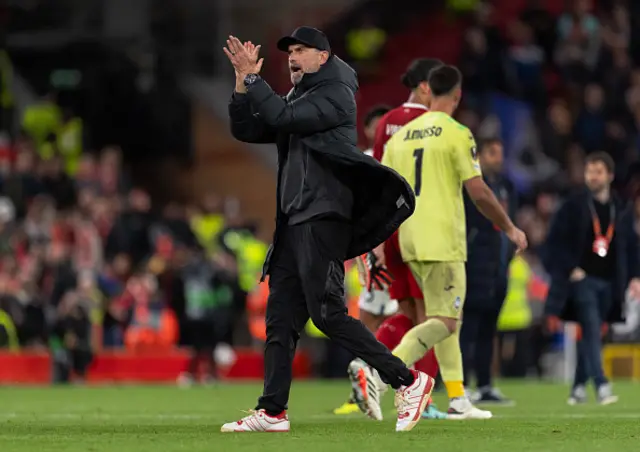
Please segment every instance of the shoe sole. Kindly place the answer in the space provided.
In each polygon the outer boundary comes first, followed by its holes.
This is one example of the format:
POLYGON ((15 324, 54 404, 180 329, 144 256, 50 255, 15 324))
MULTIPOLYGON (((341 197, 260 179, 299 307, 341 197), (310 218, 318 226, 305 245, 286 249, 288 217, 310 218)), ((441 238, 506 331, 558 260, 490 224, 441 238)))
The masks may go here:
POLYGON ((226 428, 222 425, 220 432, 223 433, 287 433, 290 431, 289 429, 285 430, 272 430, 260 431, 242 430, 238 430, 231 428, 226 428))
POLYGON ((435 386, 435 381, 431 376, 426 376, 428 379, 427 383, 425 387, 425 391, 422 396, 418 410, 415 418, 407 424, 407 426, 401 430, 395 430, 398 432, 408 432, 412 430, 422 419, 422 414, 426 408, 428 404, 431 399, 431 395, 435 386))
POLYGON ((602 406, 605 406, 617 403, 619 399, 618 396, 610 396, 598 401, 598 404, 602 406))
POLYGON ((447 416, 447 420, 459 421, 470 420, 488 420, 493 418, 492 413, 490 416, 484 417, 467 416, 463 414, 448 414, 447 416))
POLYGON ((516 402, 514 401, 507 401, 509 402, 501 401, 474 401, 473 404, 477 406, 485 406, 506 407, 512 407, 516 406, 516 402))
POLYGON ((356 402, 361 412, 371 419, 378 421, 382 421, 383 417, 380 406, 379 401, 373 400, 376 398, 371 396, 370 388, 374 389, 377 393, 378 399, 380 394, 373 378, 368 378, 367 373, 364 367, 353 361, 349 366, 348 370, 350 379, 354 390, 356 402))

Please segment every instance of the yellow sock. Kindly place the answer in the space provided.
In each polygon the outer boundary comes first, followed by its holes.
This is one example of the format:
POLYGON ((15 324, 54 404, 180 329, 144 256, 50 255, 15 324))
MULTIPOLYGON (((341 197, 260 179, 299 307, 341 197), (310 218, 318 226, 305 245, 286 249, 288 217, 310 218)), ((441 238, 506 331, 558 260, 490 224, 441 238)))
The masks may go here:
POLYGON ((443 322, 437 319, 430 319, 425 322, 412 328, 402 339, 401 343, 393 350, 393 354, 401 359, 407 366, 411 366, 425 355, 428 350, 448 337, 451 333, 443 322))
POLYGON ((435 353, 439 364, 440 370, 449 398, 464 397, 463 376, 463 369, 461 352, 459 342, 460 325, 457 326, 456 333, 450 336, 435 346, 435 353))
POLYGON ((450 399, 462 397, 465 395, 463 383, 462 381, 445 381, 444 383, 447 391, 448 396, 450 399))

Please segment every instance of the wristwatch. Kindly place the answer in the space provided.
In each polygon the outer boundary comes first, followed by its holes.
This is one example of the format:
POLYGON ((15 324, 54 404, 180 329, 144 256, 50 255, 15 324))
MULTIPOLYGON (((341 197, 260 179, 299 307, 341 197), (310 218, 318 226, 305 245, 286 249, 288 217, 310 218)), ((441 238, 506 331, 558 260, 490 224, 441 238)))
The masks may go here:
POLYGON ((257 81, 259 77, 258 74, 252 73, 254 74, 249 74, 245 76, 244 81, 245 88, 251 85, 257 81))

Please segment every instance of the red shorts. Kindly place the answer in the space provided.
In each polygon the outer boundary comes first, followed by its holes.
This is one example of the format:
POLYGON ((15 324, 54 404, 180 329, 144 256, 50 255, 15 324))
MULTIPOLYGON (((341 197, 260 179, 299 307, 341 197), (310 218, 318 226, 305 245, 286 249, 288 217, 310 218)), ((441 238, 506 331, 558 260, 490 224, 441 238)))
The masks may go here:
POLYGON ((398 301, 410 298, 423 299, 422 292, 413 275, 408 265, 403 262, 400 250, 398 232, 396 231, 385 243, 384 249, 385 253, 386 266, 393 276, 394 279, 389 288, 390 298, 398 301))

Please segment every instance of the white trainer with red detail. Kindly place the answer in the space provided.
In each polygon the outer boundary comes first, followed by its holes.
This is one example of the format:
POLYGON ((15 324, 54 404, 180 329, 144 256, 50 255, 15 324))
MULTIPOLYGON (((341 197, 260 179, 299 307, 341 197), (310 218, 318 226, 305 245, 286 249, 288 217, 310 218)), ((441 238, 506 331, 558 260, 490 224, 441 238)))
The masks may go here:
POLYGON ((396 390, 395 400, 395 404, 398 414, 396 428, 396 432, 404 432, 412 430, 420 420, 425 409, 431 397, 431 394, 435 385, 435 380, 423 372, 414 371, 415 379, 411 385, 402 387, 396 390))
POLYGON ((221 431, 226 433, 235 432, 241 433, 252 432, 256 433, 261 432, 290 432, 290 423, 286 411, 277 416, 271 416, 262 410, 250 411, 249 415, 235 422, 225 424, 221 427, 221 431))

